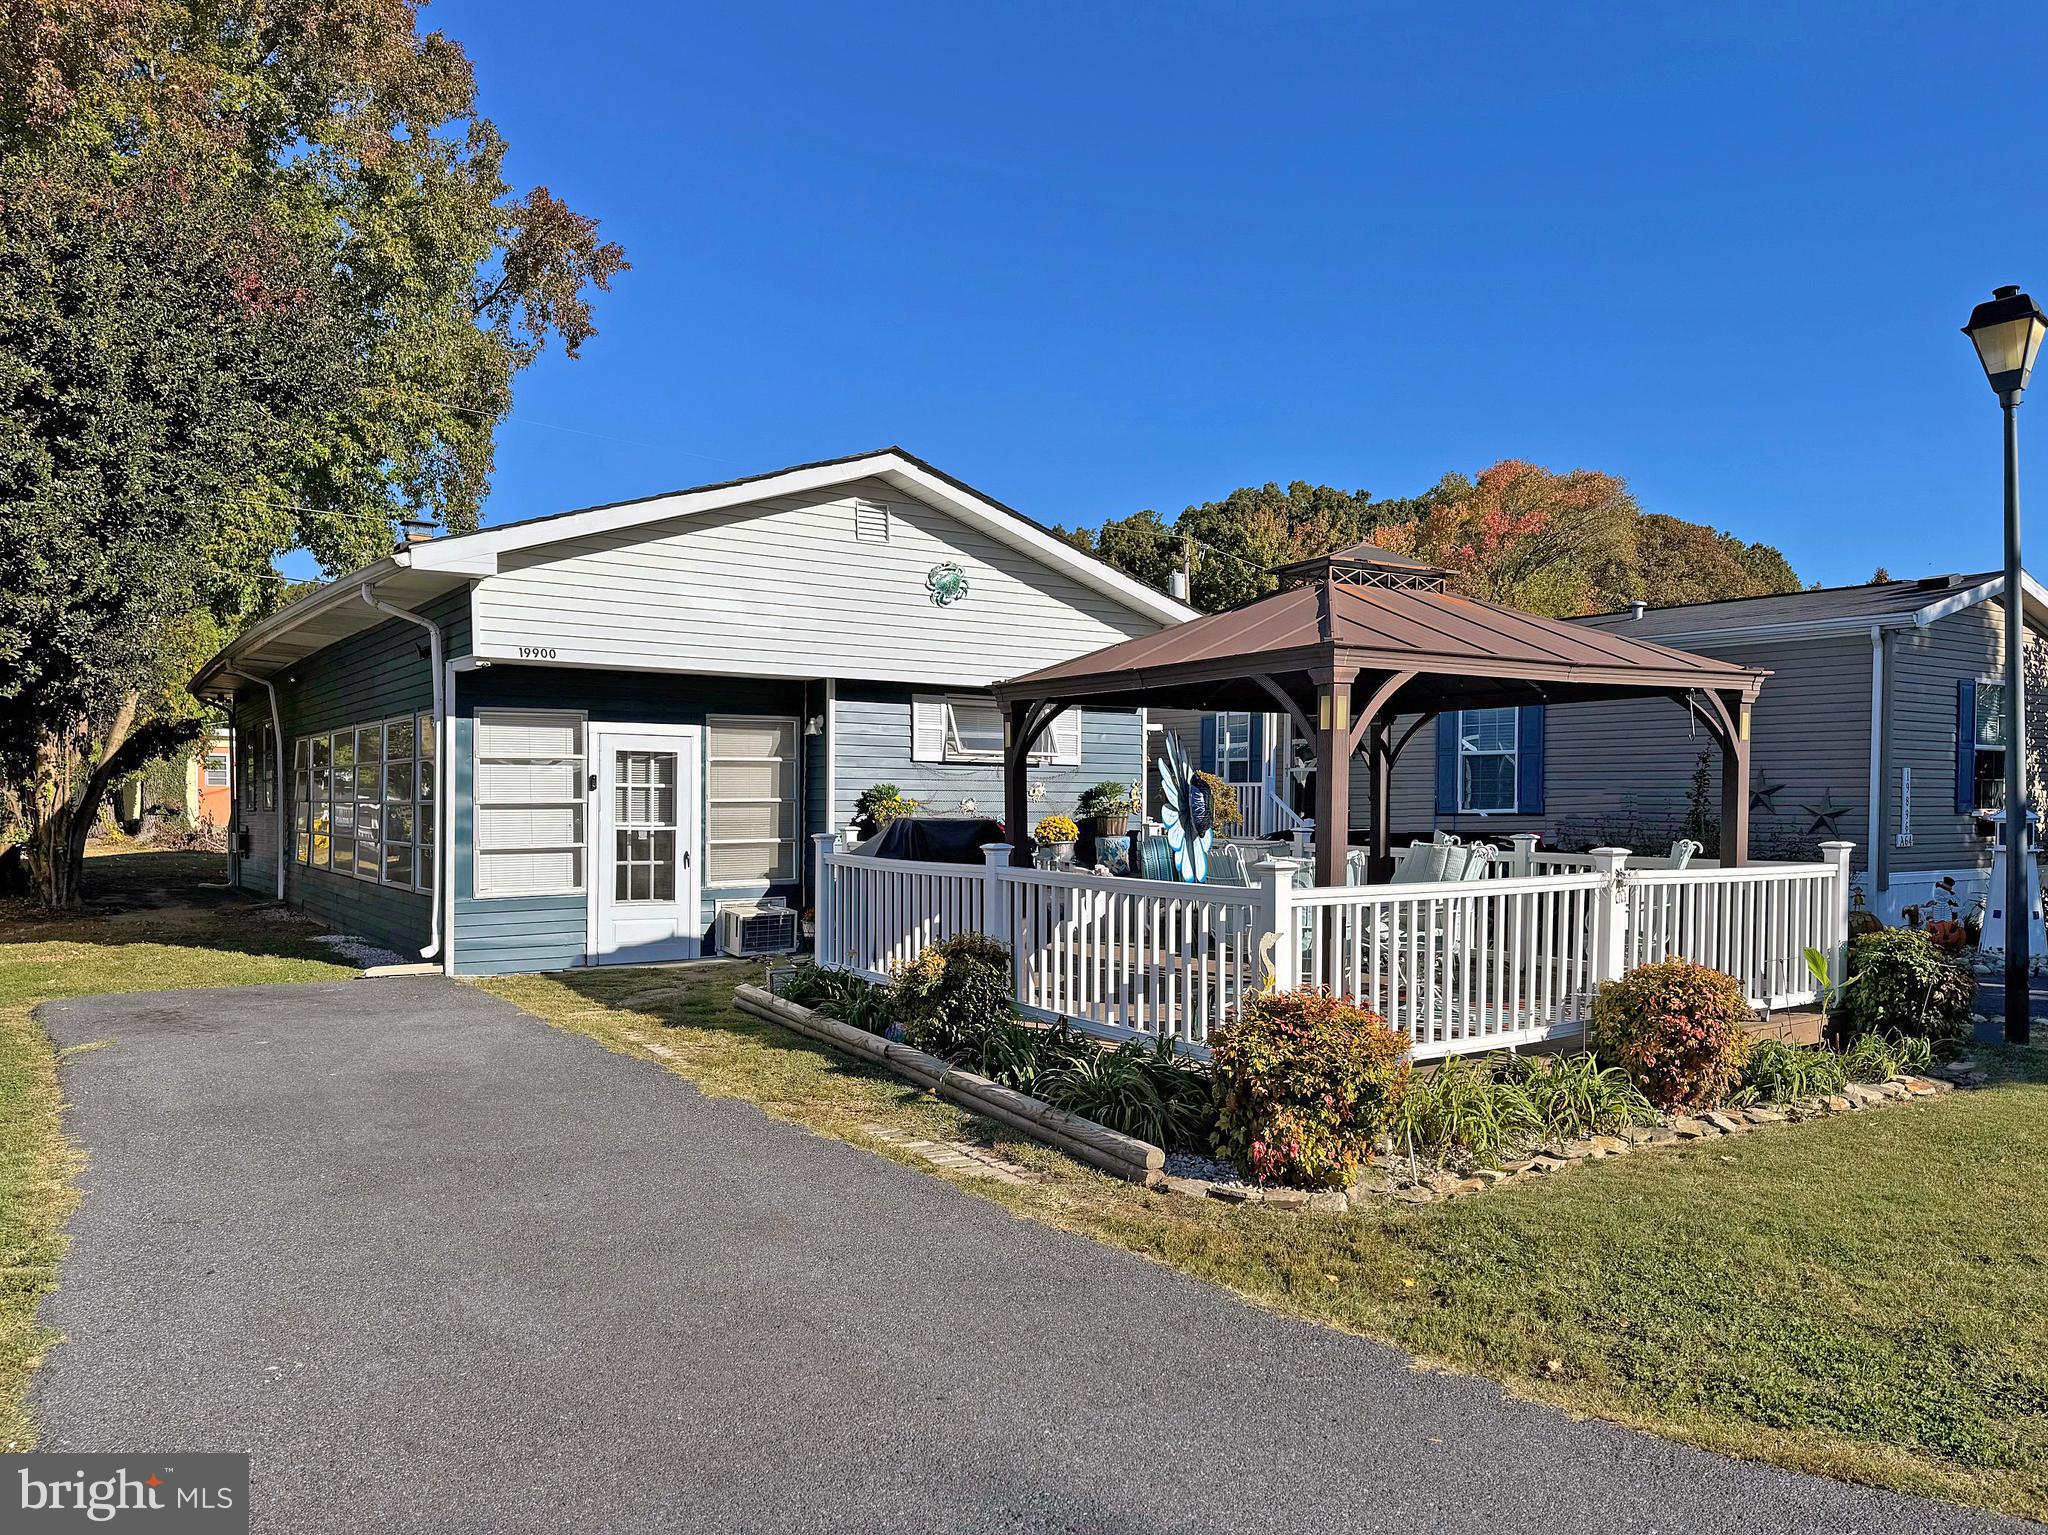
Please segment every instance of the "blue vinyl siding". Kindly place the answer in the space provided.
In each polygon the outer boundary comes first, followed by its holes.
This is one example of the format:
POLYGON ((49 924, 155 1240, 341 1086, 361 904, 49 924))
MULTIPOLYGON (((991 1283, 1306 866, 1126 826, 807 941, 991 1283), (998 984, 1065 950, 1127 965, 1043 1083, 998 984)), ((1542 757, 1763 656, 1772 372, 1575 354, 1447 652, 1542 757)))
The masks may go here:
MULTIPOLYGON (((836 754, 841 818, 850 819, 856 797, 877 782, 893 782, 932 815, 976 814, 999 820, 1003 817, 1002 769, 998 763, 949 764, 912 761, 911 688, 902 685, 840 682, 836 710, 839 735, 836 754), (962 801, 973 801, 973 811, 963 811, 962 801)), ((1145 771, 1142 717, 1136 710, 1083 709, 1081 765, 1033 767, 1030 782, 1044 787, 1044 796, 1031 802, 1032 820, 1057 812, 1073 813, 1081 791, 1100 781, 1140 782, 1145 771)))
MULTIPOLYGON (((274 677, 285 742, 285 774, 278 787, 279 801, 289 808, 294 743, 298 738, 432 708, 432 683, 430 662, 419 654, 428 637, 416 626, 394 618, 305 658, 274 677)), ((298 866, 286 841, 286 902, 335 930, 355 935, 411 956, 430 936, 430 895, 326 870, 298 866)), ((248 811, 238 803, 237 813, 252 832, 252 855, 241 862, 240 883, 251 891, 274 894, 279 822, 276 813, 248 811)), ((453 659, 469 653, 469 608, 467 588, 427 603, 418 611, 442 626, 445 658, 453 659)), ((268 698, 261 687, 245 687, 238 692, 235 722, 238 744, 256 740, 270 718, 268 698)), ((242 760, 237 760, 237 799, 241 799, 242 760)))

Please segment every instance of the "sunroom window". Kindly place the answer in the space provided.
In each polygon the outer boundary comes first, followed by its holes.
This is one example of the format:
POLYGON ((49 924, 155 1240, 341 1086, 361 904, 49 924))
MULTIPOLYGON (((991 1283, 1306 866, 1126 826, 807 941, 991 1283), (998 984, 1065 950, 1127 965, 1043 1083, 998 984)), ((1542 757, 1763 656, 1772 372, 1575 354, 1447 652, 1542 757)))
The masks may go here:
POLYGON ((477 714, 474 728, 476 828, 474 872, 476 894, 483 898, 580 893, 584 888, 586 794, 585 790, 584 721, 580 715, 508 711, 477 714))

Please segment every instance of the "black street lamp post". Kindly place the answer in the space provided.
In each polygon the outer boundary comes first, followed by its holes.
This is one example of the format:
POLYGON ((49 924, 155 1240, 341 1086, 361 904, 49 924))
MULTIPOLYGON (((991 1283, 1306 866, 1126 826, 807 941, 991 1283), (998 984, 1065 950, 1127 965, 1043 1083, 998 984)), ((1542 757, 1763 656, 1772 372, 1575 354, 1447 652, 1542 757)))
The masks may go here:
POLYGON ((2028 861, 2032 856, 2026 785, 2026 699, 2022 669, 2025 631, 2018 490, 2017 409, 2048 328, 2048 317, 2014 285, 1996 288, 1992 299, 1975 307, 1965 328, 2002 406, 2004 449, 2004 595, 2006 648, 2004 669, 2005 793, 2005 1033, 2008 1044, 2025 1044, 2030 1038, 2028 861))

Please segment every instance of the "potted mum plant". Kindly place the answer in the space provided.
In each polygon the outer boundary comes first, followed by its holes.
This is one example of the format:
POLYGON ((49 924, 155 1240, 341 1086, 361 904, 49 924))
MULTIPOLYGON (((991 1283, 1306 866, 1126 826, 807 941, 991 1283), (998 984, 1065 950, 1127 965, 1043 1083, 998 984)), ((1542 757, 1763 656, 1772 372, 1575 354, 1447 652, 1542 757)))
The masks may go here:
POLYGON ((1071 861, 1079 831, 1077 823, 1070 817, 1059 813, 1042 818, 1034 829, 1034 835, 1040 848, 1052 852, 1062 862, 1071 861))
POLYGON ((1113 781, 1104 781, 1086 790, 1079 798, 1078 813, 1093 820, 1095 836, 1112 837, 1128 834, 1131 817, 1137 809, 1136 786, 1113 781))

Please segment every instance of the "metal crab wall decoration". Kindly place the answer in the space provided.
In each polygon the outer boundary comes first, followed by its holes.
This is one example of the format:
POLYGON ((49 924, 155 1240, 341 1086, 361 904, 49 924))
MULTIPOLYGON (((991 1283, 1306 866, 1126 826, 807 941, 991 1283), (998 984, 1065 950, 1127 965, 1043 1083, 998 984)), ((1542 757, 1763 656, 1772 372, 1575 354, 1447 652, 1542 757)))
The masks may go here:
POLYGON ((968 580, 962 566, 952 562, 944 562, 931 568, 924 581, 934 605, 942 607, 948 606, 963 598, 969 590, 968 580))

